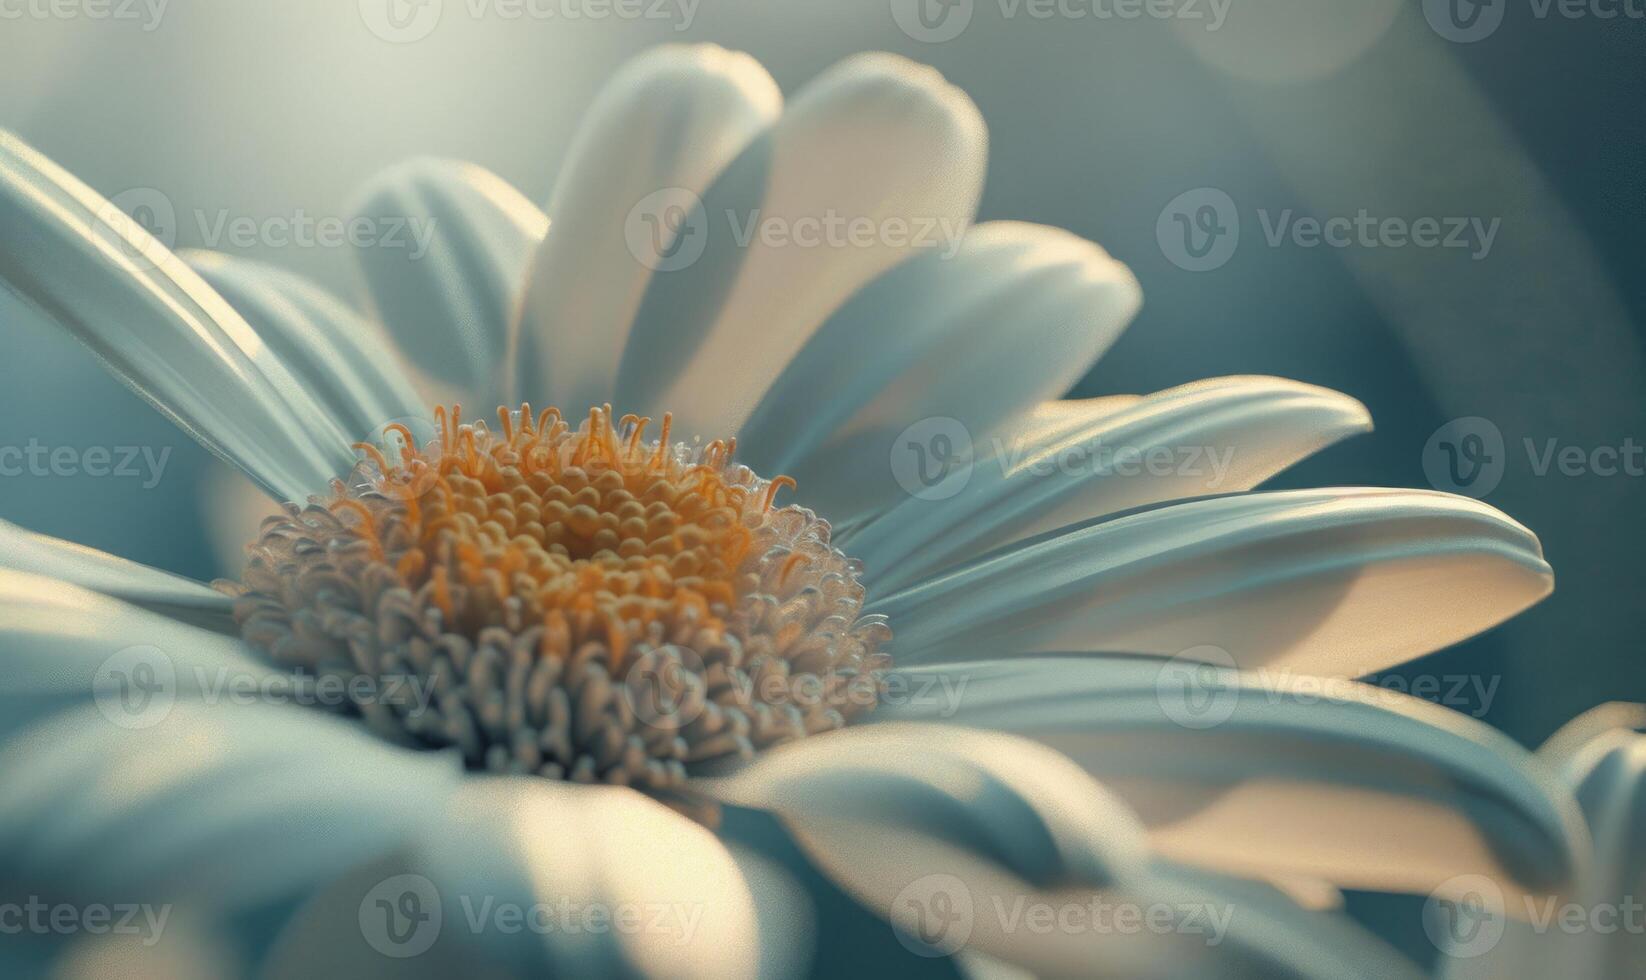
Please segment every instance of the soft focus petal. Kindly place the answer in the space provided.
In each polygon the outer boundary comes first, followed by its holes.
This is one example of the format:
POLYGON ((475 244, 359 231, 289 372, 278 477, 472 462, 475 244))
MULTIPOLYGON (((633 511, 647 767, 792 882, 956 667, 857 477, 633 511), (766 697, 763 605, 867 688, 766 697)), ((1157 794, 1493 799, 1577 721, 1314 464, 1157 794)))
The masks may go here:
POLYGON ((592 406, 613 401, 620 357, 647 286, 672 245, 648 236, 673 236, 670 207, 703 193, 718 174, 780 113, 782 97, 774 81, 752 57, 710 45, 656 47, 630 62, 610 81, 590 109, 563 166, 548 207, 554 228, 532 257, 519 328, 515 397, 554 403, 573 416, 592 406), (629 236, 640 235, 638 255, 629 236))
POLYGON ((912 837, 936 839, 976 855, 1038 885, 1104 885, 1144 860, 1141 831, 1131 813, 1066 760, 1028 741, 978 731, 889 725, 846 729, 769 750, 732 775, 705 782, 703 788, 724 801, 775 813, 817 859, 831 867, 839 859, 830 853, 843 841, 855 839, 852 875, 906 871, 898 850, 912 837))
POLYGON ((865 893, 863 901, 881 909, 910 933, 942 925, 940 951, 960 943, 959 956, 981 952, 995 963, 1023 971, 1006 977, 1051 976, 1107 978, 1111 980, 1177 980, 1188 977, 1234 980, 1417 980, 1421 972, 1391 948, 1343 916, 1307 911, 1263 884, 1221 877, 1159 861, 1115 886, 1101 890, 1038 890, 960 855, 931 854, 927 863, 946 870, 934 876, 943 905, 931 900, 932 886, 922 881, 890 898, 865 893), (950 911, 958 906, 966 912, 958 917, 950 911))
POLYGON ((377 325, 366 320, 317 285, 297 275, 269 265, 210 252, 190 250, 181 255, 217 292, 229 301, 331 416, 357 441, 376 440, 384 423, 428 417, 428 410, 405 374, 396 349, 377 325))
POLYGON ((322 409, 280 358, 220 296, 133 220, 81 182, 10 134, 0 135, 0 282, 33 304, 88 346, 116 375, 214 453, 237 465, 278 498, 301 500, 353 466, 349 435, 322 409))
POLYGON ((1362 676, 1466 638, 1513 615, 1549 593, 1553 579, 1534 534, 1478 501, 1427 491, 1341 488, 1237 495, 1171 505, 1031 538, 871 604, 868 611, 888 614, 896 624, 900 661, 969 659, 1015 653, 1091 650, 1173 655, 1208 644, 1221 648, 1238 664, 1334 676, 1362 676))
MULTIPOLYGON (((1000 963, 1016 965, 1025 975, 1109 978, 1113 980, 1179 980, 1186 977, 1234 980, 1418 980, 1421 971, 1388 946, 1343 916, 1306 911, 1265 885, 1211 875, 1155 860, 1141 873, 1102 891, 1032 890, 1020 882, 958 857, 932 866, 949 868, 948 892, 968 899, 972 917, 948 928, 951 943, 960 927, 967 929, 961 952, 979 951, 1000 963)), ((918 905, 926 889, 917 887, 893 900, 889 915, 907 928, 944 920, 929 899, 918 905)))
POLYGON ((367 733, 363 726, 296 705, 338 703, 343 691, 294 686, 291 676, 250 656, 238 640, 194 628, 67 583, 11 571, 0 571, 0 771, 5 772, 5 792, 0 794, 0 880, 105 900, 210 900, 210 907, 236 911, 316 884, 341 865, 389 846, 420 814, 418 800, 437 801, 459 774, 452 757, 402 751, 367 733))
POLYGON ((735 433, 773 381, 819 326, 853 294, 895 264, 922 251, 957 247, 978 203, 986 160, 986 135, 980 115, 969 99, 932 69, 882 53, 851 58, 811 82, 790 103, 780 120, 736 159, 704 195, 699 220, 707 226, 700 256, 688 268, 652 279, 622 359, 616 402, 630 412, 674 410, 679 433, 713 438, 735 433))
POLYGON ((544 238, 548 219, 510 184, 480 166, 452 160, 421 158, 398 164, 377 175, 357 192, 354 214, 373 223, 380 233, 354 253, 366 285, 371 309, 411 359, 424 371, 457 387, 462 396, 483 411, 503 402, 503 366, 520 282, 530 256, 544 238))
POLYGON ((1409 976, 1397 957, 1342 921, 1302 912, 1265 887, 1215 880, 1205 874, 1171 867, 1148 857, 1136 818, 1110 794, 1058 754, 1021 740, 964 728, 895 725, 858 728, 803 740, 765 754, 735 775, 701 784, 725 800, 774 812, 818 865, 851 894, 899 928, 911 951, 975 954, 1040 975, 1122 977, 1308 977, 1409 976))
POLYGON ((0 568, 61 580, 150 610, 186 620, 219 620, 231 612, 230 598, 204 584, 81 545, 29 531, 0 520, 0 568))
POLYGON ((1348 888, 1426 893, 1457 875, 1491 874, 1526 892, 1569 887, 1587 842, 1570 793, 1523 749, 1490 727, 1419 699, 1361 683, 1273 673, 1248 673, 1143 657, 1015 658, 897 671, 889 679, 890 696, 871 719, 976 726, 1034 738, 1068 755, 1140 814, 1155 848, 1173 859, 1245 876, 1320 879, 1348 888))
POLYGON ((1358 401, 1328 389, 1276 378, 1236 377, 1206 381, 1160 392, 1118 412, 1096 410, 1085 424, 1055 428, 1033 421, 1023 430, 1009 429, 974 449, 978 457, 962 490, 943 500, 905 496, 899 505, 853 537, 852 555, 863 560, 877 589, 900 589, 954 563, 1059 527, 1144 505, 1248 489, 1341 438, 1371 429, 1371 417, 1358 401))
POLYGON ((43 882, 69 895, 124 896, 211 908, 226 914, 301 894, 330 880, 339 870, 394 847, 429 818, 456 787, 461 774, 453 756, 400 750, 371 735, 357 723, 286 705, 243 702, 226 690, 214 696, 178 701, 143 728, 116 724, 98 707, 86 706, 54 716, 0 746, 0 768, 6 773, 7 790, 0 802, 0 861, 12 881, 43 882))
MULTIPOLYGON (((1646 746, 1646 705, 1614 703, 1597 707, 1566 724, 1538 752, 1576 790, 1595 848, 1581 881, 1569 896, 1532 903, 1522 912, 1514 896, 1503 894, 1496 882, 1476 883, 1485 899, 1455 933, 1440 932, 1442 975, 1449 980, 1538 980, 1549 977, 1583 980, 1646 976, 1646 746)), ((1446 909, 1454 915, 1467 915, 1471 908, 1446 909)))
MULTIPOLYGON (((38 932, 7 936, 4 952, 0 952, 0 969, 9 977, 50 978, 54 980, 104 980, 113 976, 128 980, 239 980, 250 975, 243 957, 239 955, 233 939, 197 912, 146 904, 134 911, 123 929, 89 927, 42 937, 38 932), (30 967, 13 966, 5 955, 32 946, 44 955, 30 967)), ((127 917, 124 906, 112 918, 117 922, 127 917)))
MULTIPOLYGON (((230 678, 260 686, 278 682, 283 676, 250 655, 237 639, 191 626, 172 617, 151 612, 64 581, 11 570, 0 570, 0 738, 37 718, 68 705, 95 701, 114 722, 139 727, 160 717, 174 701, 192 698, 230 678)), ((108 571, 99 569, 87 578, 108 578, 108 571)))
POLYGON ((794 975, 809 950, 772 945, 793 936, 785 920, 796 912, 793 894, 771 887, 768 873, 745 854, 735 853, 703 827, 634 790, 520 778, 471 779, 410 846, 366 874, 353 873, 301 911, 272 954, 271 976, 448 976, 454 967, 483 976, 624 976, 734 978, 794 975), (408 885, 415 896, 418 919, 387 920, 405 907, 408 885))
POLYGON ((1057 228, 1002 222, 977 226, 966 234, 957 253, 928 252, 890 270, 852 297, 823 324, 776 379, 738 435, 740 454, 759 473, 789 473, 798 479, 802 501, 837 522, 846 522, 904 497, 888 465, 899 433, 923 419, 952 418, 980 440, 1004 421, 1066 392, 1117 337, 1140 305, 1142 295, 1131 272, 1096 245, 1057 228))

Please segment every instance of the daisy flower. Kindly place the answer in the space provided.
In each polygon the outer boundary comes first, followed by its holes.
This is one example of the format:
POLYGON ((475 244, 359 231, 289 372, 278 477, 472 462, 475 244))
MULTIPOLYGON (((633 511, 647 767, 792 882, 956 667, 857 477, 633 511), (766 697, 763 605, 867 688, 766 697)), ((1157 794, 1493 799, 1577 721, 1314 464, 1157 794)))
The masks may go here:
POLYGON ((1487 875, 1513 896, 1566 888, 1588 846, 1573 794, 1511 740, 1460 714, 1354 680, 1483 631, 1547 595, 1553 580, 1534 534, 1486 504, 1396 488, 1246 492, 1307 455, 1371 426, 1353 398, 1282 379, 1231 376, 1143 396, 1059 400, 1135 314, 1141 293, 1130 271, 1095 245, 1055 228, 1008 222, 970 226, 983 183, 986 130, 973 103, 931 70, 883 54, 844 61, 788 101, 755 60, 713 47, 664 47, 629 63, 591 106, 544 212, 479 166, 425 159, 388 170, 360 192, 356 216, 379 227, 421 220, 428 249, 359 248, 369 319, 298 276, 218 254, 173 255, 95 193, 18 139, 0 135, 0 279, 283 508, 244 534, 244 572, 213 587, 1 525, 0 867, 10 888, 77 899, 142 896, 177 908, 197 946, 260 936, 228 960, 269 975, 486 969, 716 976, 781 975, 893 935, 911 953, 1051 975, 1402 976, 1411 968, 1329 908, 1341 888, 1430 893, 1458 875, 1487 875), (831 932, 798 879, 731 832, 752 818, 775 818, 815 869, 894 930, 831 932))

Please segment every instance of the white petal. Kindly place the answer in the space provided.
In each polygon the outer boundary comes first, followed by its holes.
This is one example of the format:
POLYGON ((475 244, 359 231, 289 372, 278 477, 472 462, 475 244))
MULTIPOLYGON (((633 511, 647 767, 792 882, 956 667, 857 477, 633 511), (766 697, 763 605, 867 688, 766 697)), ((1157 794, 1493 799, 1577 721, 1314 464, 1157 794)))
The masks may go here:
POLYGON ((1515 911, 1513 897, 1492 892, 1495 881, 1480 884, 1488 900, 1479 904, 1495 911, 1496 902, 1507 904, 1502 915, 1476 917, 1485 940, 1442 945, 1440 974, 1449 980, 1640 977, 1646 974, 1646 944, 1641 897, 1646 890, 1646 739, 1646 705, 1613 702, 1596 707, 1566 724, 1539 749, 1537 754, 1554 767, 1575 791, 1594 842, 1594 852, 1568 902, 1536 907, 1555 913, 1548 922, 1515 911), (1578 928, 1572 928, 1571 909, 1579 913, 1578 928))
MULTIPOLYGON (((1601 704, 1568 721, 1539 747, 1538 755, 1557 767, 1571 784, 1578 787, 1604 770, 1607 777, 1594 785, 1596 789, 1607 787, 1614 789, 1623 785, 1614 778, 1629 775, 1636 761, 1617 754, 1637 751, 1641 742, 1633 736, 1646 733, 1646 705, 1620 701, 1601 704)), ((1608 790, 1585 802, 1585 809, 1598 812, 1600 798, 1610 794, 1608 790)))
MULTIPOLYGON (((14 570, 0 570, 0 739, 21 726, 69 704, 96 701, 113 723, 137 727, 154 722, 179 700, 191 699, 229 676, 259 685, 280 681, 284 676, 250 655, 238 639, 192 626, 172 616, 151 612, 64 581, 14 570)), ((121 571, 104 566, 88 569, 86 578, 109 582, 121 571)), ((132 579, 121 577, 118 587, 131 588, 132 579)), ((45 554, 55 562, 61 555, 45 554)))
POLYGON ((1166 501, 1250 489, 1294 463, 1346 436, 1371 429, 1371 417, 1358 401, 1327 389, 1276 378, 1234 378, 1211 380, 1157 393, 1124 410, 1095 414, 1087 423, 1058 430, 1043 425, 1023 433, 1008 431, 975 451, 978 455, 965 486, 947 500, 908 498, 853 537, 852 555, 863 561, 878 589, 900 589, 948 566, 1022 539, 1094 517, 1166 501))
POLYGON ((573 785, 528 777, 471 780, 417 849, 416 860, 437 891, 454 932, 464 927, 465 901, 515 906, 606 910, 608 915, 641 914, 640 928, 524 930, 509 936, 488 921, 471 939, 527 976, 608 976, 619 975, 736 978, 757 976, 770 937, 763 932, 768 920, 775 926, 793 912, 748 876, 739 857, 708 830, 651 799, 628 788, 573 785))
POLYGON ((45 938, 37 934, 11 937, 5 954, 0 952, 0 970, 13 977, 49 977, 53 980, 97 980, 104 977, 165 978, 172 980, 203 980, 244 977, 245 958, 237 947, 243 935, 229 935, 192 910, 150 907, 133 909, 129 920, 125 909, 118 909, 112 921, 126 920, 124 929, 93 928, 71 929, 45 938), (27 951, 41 955, 29 968, 15 967, 6 953, 27 951))
POLYGON ((1464 639, 1513 615, 1550 593, 1553 576, 1532 533, 1484 503, 1425 491, 1340 488, 1238 495, 1176 504, 1031 538, 874 603, 869 610, 890 615, 901 661, 962 660, 1011 653, 1082 650, 1173 655, 1207 645, 1219 648, 1243 668, 1266 667, 1332 676, 1362 676, 1464 639))
POLYGON ((0 795, 0 859, 12 881, 39 882, 96 898, 209 898, 213 906, 240 910, 326 878, 337 866, 388 845, 416 814, 405 800, 456 778, 451 762, 394 750, 359 727, 311 709, 255 703, 291 699, 284 674, 251 657, 237 640, 192 628, 60 581, 0 571, 0 765, 6 773, 6 792, 0 795))
POLYGON ((760 473, 787 473, 799 479, 801 500, 837 522, 848 521, 905 497, 888 466, 865 472, 864 459, 880 465, 896 452, 895 439, 912 424, 935 417, 954 419, 980 441, 1006 420, 1065 393, 1116 338, 1140 305, 1142 295, 1130 271, 1094 244, 1059 229, 1021 223, 984 223, 966 233, 957 254, 926 253, 890 270, 850 298, 817 331, 773 383, 738 436, 742 458, 760 473))
POLYGON ((507 182, 473 163, 420 157, 392 167, 372 178, 356 193, 355 215, 370 221, 380 233, 354 253, 366 284, 370 309, 413 361, 428 374, 457 386, 463 397, 483 412, 502 403, 508 336, 524 269, 547 230, 547 218, 507 182))
POLYGON ((1538 753, 1558 769, 1573 788, 1585 815, 1594 844, 1593 859, 1577 895, 1581 906, 1633 916, 1632 927, 1612 932, 1594 931, 1579 941, 1596 948, 1583 951, 1601 976, 1646 976, 1646 947, 1641 896, 1646 893, 1646 733, 1646 706, 1638 704, 1611 704, 1596 708, 1563 727, 1538 753))
POLYGON ((394 847, 434 813, 456 787, 461 772, 450 755, 399 750, 352 723, 312 709, 283 705, 233 703, 226 695, 219 702, 179 701, 156 723, 136 730, 116 725, 94 707, 70 710, 8 741, 0 750, 8 791, 0 801, 0 856, 21 881, 48 881, 73 893, 201 904, 225 912, 240 911, 323 884, 342 869, 394 847))
POLYGON ((0 520, 0 568, 64 581, 144 608, 183 618, 196 617, 216 618, 228 615, 232 604, 228 597, 204 584, 78 544, 29 531, 0 520))
POLYGON ((237 465, 278 498, 301 500, 353 466, 348 434, 320 407, 271 348, 186 265, 108 201, 12 135, 0 132, 0 273, 0 280, 86 344, 116 375, 214 453, 237 465))
POLYGON ((1325 918, 1302 912, 1262 886, 1225 882, 1149 859, 1134 815, 1059 754, 1021 740, 975 730, 894 724, 855 728, 799 741, 764 754, 733 776, 701 784, 725 800, 774 812, 816 863, 853 896, 900 928, 910 948, 932 953, 978 954, 1040 974, 1116 977, 1243 976, 1362 976, 1367 962, 1395 963, 1378 944, 1325 918), (1121 915, 1149 916, 1156 925, 1129 932, 1108 916, 1121 909, 1121 915), (1334 956, 1324 956, 1328 938, 1338 943, 1334 956), (1043 928, 1047 911, 1060 928, 1043 928), (1214 917, 1227 931, 1214 936, 1214 917))
POLYGON ((1517 894, 1566 889, 1582 863, 1586 840, 1571 792, 1513 740, 1460 713, 1368 684, 1312 677, 1196 668, 1181 661, 1134 657, 1070 657, 999 660, 897 671, 888 679, 890 696, 872 720, 971 725, 1034 738, 1066 754, 1134 808, 1149 828, 1152 847, 1176 860, 1244 876, 1316 879, 1346 888, 1427 893, 1459 875, 1495 875, 1517 894))
POLYGON ((619 360, 644 292, 654 275, 650 252, 632 253, 628 234, 650 234, 646 219, 660 220, 663 211, 645 205, 660 194, 701 195, 730 161, 780 113, 782 97, 774 81, 752 57, 710 45, 656 47, 627 64, 600 93, 570 149, 548 208, 555 227, 532 257, 520 328, 523 355, 536 343, 540 355, 519 358, 516 397, 553 402, 572 415, 614 399, 619 360))
MULTIPOLYGON (((1192 942, 1171 944, 1170 951, 1184 957, 1193 967, 1174 970, 1147 959, 1134 975, 1286 978, 1316 980, 1377 977, 1386 980, 1417 980, 1423 975, 1416 965, 1346 916, 1306 910, 1264 884, 1221 877, 1162 861, 1153 868, 1153 877, 1132 904, 1146 908, 1167 906, 1187 910, 1176 920, 1192 942), (1227 933, 1219 943, 1209 943, 1197 931, 1204 920, 1200 912, 1226 915, 1227 933)), ((1100 945, 1093 952, 1101 957, 1109 951, 1100 945)))
POLYGON ((1064 399, 1052 400, 1035 407, 1025 418, 1022 424, 1035 434, 1034 438, 1056 438, 1055 433, 1071 431, 1088 423, 1093 419, 1118 412, 1134 406, 1144 398, 1139 395, 1121 394, 1077 399, 1064 399))
POLYGON ((932 838, 977 855, 1036 885, 1106 886, 1145 861, 1140 827, 1124 807, 1063 758, 1027 741, 978 731, 918 726, 881 725, 846 729, 792 743, 762 754, 732 775, 703 781, 698 787, 724 801, 775 813, 817 859, 832 867, 840 858, 829 853, 844 839, 859 839, 850 876, 885 872, 907 837, 932 838))
MULTIPOLYGON (((6 641, 0 648, 0 694, 25 697, 74 696, 88 699, 98 692, 96 672, 114 655, 133 648, 153 648, 156 662, 163 661, 178 681, 165 697, 196 687, 195 680, 225 671, 242 673, 259 682, 285 675, 250 655, 238 639, 195 627, 68 582, 8 568, 0 570, 0 634, 6 641)), ((115 573, 100 567, 87 577, 107 578, 115 573)))
POLYGON ((954 953, 953 961, 957 970, 965 980, 1036 980, 1032 973, 1015 965, 978 952, 963 950, 954 953))
MULTIPOLYGON (((1162 861, 1153 862, 1143 871, 1106 889, 1036 889, 966 855, 939 848, 919 848, 921 866, 941 870, 895 894, 864 890, 858 897, 912 934, 923 925, 944 941, 937 948, 944 951, 963 938, 960 954, 978 952, 1037 976, 1107 978, 1111 980, 1178 980, 1185 977, 1280 980, 1416 980, 1423 974, 1391 948, 1343 916, 1304 910, 1264 884, 1215 876, 1162 861), (941 898, 933 902, 929 881, 939 884, 941 898), (970 913, 955 917, 956 907, 970 913)), ((848 845, 842 862, 855 850, 848 845)))
POLYGON ((819 326, 852 295, 895 264, 922 251, 956 247, 976 208, 985 168, 986 134, 980 115, 969 99, 934 71, 893 55, 854 56, 825 73, 800 92, 774 126, 735 160, 702 198, 703 254, 689 268, 653 279, 638 316, 619 370, 618 403, 634 411, 674 410, 681 435, 717 437, 736 432, 771 383, 819 326))
MULTIPOLYGON (((1014 433, 1026 443, 1051 442, 1092 424, 1099 418, 1126 410, 1143 399, 1137 395, 1110 395, 1089 398, 1048 400, 1004 423, 1001 430, 1014 433)), ((843 520, 826 509, 827 504, 818 504, 829 517, 834 541, 849 554, 856 554, 857 534, 865 530, 892 505, 883 501, 876 511, 870 511, 853 520, 843 520)), ((814 484, 823 484, 818 489, 819 496, 832 494, 847 481, 866 478, 861 468, 855 466, 849 470, 813 478, 796 493, 811 494, 814 484)), ((934 449, 931 440, 940 430, 922 428, 910 434, 926 445, 928 451, 934 449)), ((891 500, 902 502, 904 495, 900 493, 891 500)), ((909 442, 903 442, 904 451, 910 450, 909 442)), ((871 579, 876 570, 870 568, 867 573, 871 579)))
POLYGON ((208 901, 211 908, 237 912, 324 880, 338 868, 391 845, 418 814, 407 798, 433 797, 458 776, 452 761, 393 749, 357 723, 345 723, 301 704, 287 674, 250 655, 238 640, 195 628, 60 581, 0 570, 0 766, 6 774, 6 791, 0 795, 0 866, 10 881, 37 883, 95 899, 208 901))
POLYGON ((367 321, 322 288, 300 276, 269 265, 205 251, 188 250, 181 256, 221 295, 228 300, 319 402, 357 442, 378 438, 385 422, 428 418, 428 410, 411 385, 390 341, 376 324, 367 321))

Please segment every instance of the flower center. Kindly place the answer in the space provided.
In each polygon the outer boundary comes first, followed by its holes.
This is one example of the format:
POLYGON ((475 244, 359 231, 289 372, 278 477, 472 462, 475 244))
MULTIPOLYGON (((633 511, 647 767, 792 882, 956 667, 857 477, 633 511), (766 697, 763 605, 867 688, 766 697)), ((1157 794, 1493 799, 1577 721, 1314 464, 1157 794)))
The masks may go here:
POLYGON ((432 746, 456 746, 471 767, 664 790, 681 785, 692 767, 844 725, 878 702, 890 631, 883 616, 863 615, 859 565, 831 546, 829 524, 804 507, 774 505, 787 476, 767 481, 732 460, 736 441, 694 446, 670 442, 667 414, 657 440, 644 438, 651 420, 595 408, 575 429, 552 408, 538 414, 498 409, 499 432, 437 407, 435 432, 422 444, 399 422, 385 427, 383 445, 358 444, 365 458, 331 493, 264 521, 239 583, 218 583, 237 597, 235 614, 247 643, 341 691, 340 700, 390 737, 432 746))

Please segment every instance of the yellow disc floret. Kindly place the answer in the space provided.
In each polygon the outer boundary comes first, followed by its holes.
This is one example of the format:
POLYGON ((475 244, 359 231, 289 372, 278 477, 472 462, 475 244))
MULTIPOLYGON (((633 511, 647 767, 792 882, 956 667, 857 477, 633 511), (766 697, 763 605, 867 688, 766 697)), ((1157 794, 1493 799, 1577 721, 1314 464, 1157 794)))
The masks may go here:
POLYGON ((519 410, 498 409, 498 431, 438 407, 435 430, 420 444, 406 424, 387 425, 383 445, 361 444, 362 462, 330 495, 266 520, 240 583, 220 583, 237 596, 236 615, 248 642, 310 675, 346 681, 349 703, 387 734, 460 749, 472 766, 665 789, 681 783, 689 767, 844 724, 877 701, 889 631, 882 617, 863 615, 857 565, 831 546, 829 525, 807 509, 774 503, 788 477, 764 480, 733 460, 735 441, 693 446, 671 442, 667 415, 655 440, 645 439, 651 420, 595 408, 575 428, 553 408, 536 415, 524 404, 519 410))

